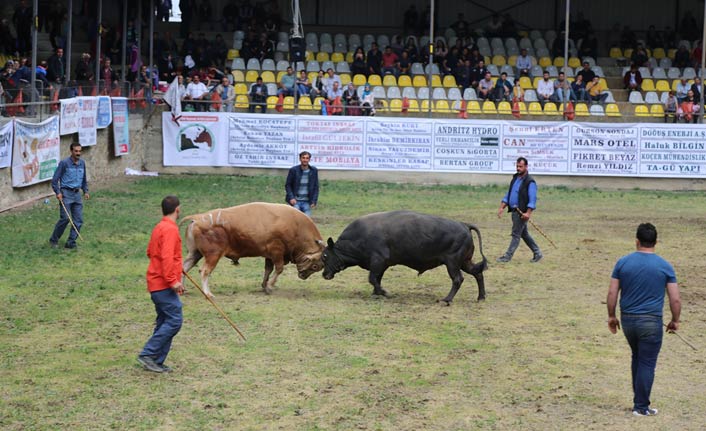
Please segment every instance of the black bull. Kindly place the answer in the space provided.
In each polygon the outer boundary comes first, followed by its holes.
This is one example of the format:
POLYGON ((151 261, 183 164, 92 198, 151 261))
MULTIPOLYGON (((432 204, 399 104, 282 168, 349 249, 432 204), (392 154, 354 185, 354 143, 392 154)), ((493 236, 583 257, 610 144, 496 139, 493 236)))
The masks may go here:
POLYGON ((348 267, 356 265, 370 271, 369 281, 374 287, 373 295, 388 295, 381 285, 381 280, 386 270, 391 266, 402 265, 417 270, 419 274, 444 264, 452 281, 451 291, 442 301, 450 304, 460 287, 464 279, 461 271, 473 275, 478 285, 478 301, 485 299, 485 292, 483 272, 487 267, 487 261, 482 251, 482 242, 480 231, 475 226, 439 217, 407 211, 394 211, 389 212, 369 214, 354 221, 345 228, 336 243, 330 237, 322 255, 324 265, 323 278, 332 279, 335 274, 348 267), (473 264, 472 259, 475 248, 470 230, 476 230, 482 262, 473 264))

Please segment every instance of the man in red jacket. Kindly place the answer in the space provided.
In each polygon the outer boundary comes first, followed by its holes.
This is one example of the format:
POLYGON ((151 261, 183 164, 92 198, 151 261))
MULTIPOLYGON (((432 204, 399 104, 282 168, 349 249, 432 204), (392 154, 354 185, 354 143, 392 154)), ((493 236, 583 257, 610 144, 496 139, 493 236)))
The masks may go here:
POLYGON ((185 291, 180 279, 183 267, 182 256, 182 244, 178 226, 176 222, 180 213, 180 206, 179 199, 175 196, 168 196, 163 199, 161 204, 164 217, 153 229, 147 251, 150 261, 146 276, 147 286, 157 313, 155 328, 152 336, 147 342, 138 357, 138 361, 146 370, 159 373, 170 372, 172 369, 163 364, 169 352, 173 338, 179 331, 183 323, 182 310, 182 304, 178 296, 185 291))

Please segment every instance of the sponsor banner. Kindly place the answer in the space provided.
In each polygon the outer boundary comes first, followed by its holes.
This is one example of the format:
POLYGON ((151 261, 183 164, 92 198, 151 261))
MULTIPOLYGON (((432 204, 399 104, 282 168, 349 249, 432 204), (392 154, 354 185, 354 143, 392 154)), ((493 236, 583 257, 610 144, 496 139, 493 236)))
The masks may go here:
POLYGON ((111 124, 112 120, 111 100, 109 96, 97 96, 98 103, 97 105, 96 126, 99 130, 107 127, 111 124))
POLYGON ((74 97, 75 98, 61 99, 60 102, 60 134, 63 135, 77 133, 79 126, 79 106, 78 99, 74 97))
POLYGON ((84 96, 86 97, 78 97, 79 113, 79 117, 78 132, 79 142, 81 146, 93 146, 97 144, 97 137, 96 120, 98 100, 94 97, 84 96))
POLYGON ((60 146, 59 117, 55 116, 40 123, 28 123, 18 120, 13 121, 15 125, 12 164, 12 187, 24 187, 44 181, 51 180, 60 158, 60 146))
POLYGON ((706 178, 706 126, 689 124, 540 122, 516 121, 409 118, 295 116, 291 115, 206 113, 182 117, 178 126, 167 112, 163 116, 164 166, 226 166, 284 168, 298 164, 298 152, 307 151, 312 154, 312 165, 325 169, 455 172, 482 173, 514 173, 516 158, 526 157, 532 174, 555 175, 698 178, 706 178))
MULTIPOLYGON (((162 116, 163 140, 163 157, 165 166, 229 166, 228 125, 234 117, 230 117, 215 113, 184 113, 178 121, 174 121, 170 112, 164 112, 162 116)), ((256 145, 264 145, 261 139, 256 145)), ((266 165, 260 165, 264 167, 275 167, 266 165)), ((232 154, 234 159, 239 156, 232 154)))
POLYGON ((9 167, 11 163, 11 159, 13 144, 13 134, 14 128, 13 121, 10 121, 0 128, 0 168, 4 168, 9 167))
POLYGON ((129 154, 130 148, 128 117, 128 103, 127 98, 121 97, 111 97, 113 120, 114 149, 116 157, 129 154))

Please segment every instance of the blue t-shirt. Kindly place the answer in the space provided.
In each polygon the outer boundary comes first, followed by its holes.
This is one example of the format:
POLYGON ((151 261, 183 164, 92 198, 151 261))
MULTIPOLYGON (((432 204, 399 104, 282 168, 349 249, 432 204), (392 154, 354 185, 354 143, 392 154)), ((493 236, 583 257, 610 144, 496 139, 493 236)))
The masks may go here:
POLYGON ((632 314, 646 314, 662 316, 663 311, 665 292, 667 283, 677 283, 674 269, 665 259, 653 253, 635 252, 618 259, 611 277, 620 280, 620 303, 621 313, 632 314))

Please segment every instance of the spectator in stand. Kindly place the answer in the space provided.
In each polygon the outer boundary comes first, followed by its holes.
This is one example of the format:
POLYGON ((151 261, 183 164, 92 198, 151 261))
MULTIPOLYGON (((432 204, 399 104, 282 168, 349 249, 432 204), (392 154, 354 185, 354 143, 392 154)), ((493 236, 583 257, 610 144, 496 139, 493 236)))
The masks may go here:
POLYGON ((649 58, 646 51, 644 47, 640 45, 633 52, 631 56, 631 62, 638 67, 649 67, 649 58))
POLYGON ((586 89, 592 102, 604 103, 608 96, 608 94, 604 92, 607 90, 600 82, 600 76, 594 76, 593 80, 586 85, 586 89))
POLYGON ((543 79, 539 81, 536 89, 539 102, 543 107, 545 103, 551 100, 554 93, 554 86, 553 82, 549 80, 549 72, 545 70, 543 73, 543 79))
POLYGON ((261 33, 257 47, 255 52, 254 50, 254 57, 258 58, 261 64, 265 59, 273 59, 274 57, 272 42, 268 40, 266 33, 261 33))
POLYGON ((220 109, 220 112, 233 112, 233 106, 235 98, 235 93, 234 89, 229 80, 227 76, 223 76, 219 85, 215 87, 214 92, 219 95, 222 102, 220 109))
POLYGON ((512 101, 513 97, 513 85, 507 78, 507 73, 503 72, 500 77, 497 81, 495 85, 495 94, 494 101, 499 102, 504 100, 507 101, 512 101))
POLYGON ((164 56, 158 59, 158 71, 159 69, 160 80, 172 82, 177 73, 177 62, 172 56, 171 51, 165 51, 164 56))
POLYGON ((434 52, 434 61, 440 65, 443 63, 448 54, 448 49, 446 45, 442 39, 438 39, 436 42, 434 52))
POLYGON ((692 53, 692 64, 695 69, 699 69, 701 64, 702 54, 702 41, 698 40, 697 45, 693 50, 692 53))
POLYGON ((325 91, 327 94, 327 98, 329 93, 333 90, 334 84, 337 84, 339 89, 342 87, 342 84, 339 76, 335 74, 332 68, 326 70, 327 75, 325 78, 325 91))
POLYGON ((310 96, 311 91, 312 89, 312 85, 309 81, 307 74, 305 70, 301 70, 299 76, 296 81, 297 91, 297 100, 302 96, 310 96))
POLYGON ((475 46, 471 49, 471 53, 469 58, 471 62, 471 66, 475 68, 476 66, 477 68, 480 62, 484 62, 484 56, 479 53, 479 48, 475 46))
POLYGON ((250 92, 250 96, 249 113, 255 113, 256 108, 259 107, 262 113, 266 113, 267 107, 267 101, 268 93, 266 85, 263 84, 262 78, 258 76, 256 80, 256 83, 251 86, 250 92))
POLYGON ((327 111, 329 115, 342 115, 342 106, 343 92, 339 86, 339 81, 334 81, 331 88, 327 94, 327 98, 324 102, 327 107, 327 111))
POLYGON ((376 42, 372 42, 371 47, 367 54, 367 76, 374 74, 381 75, 382 54, 379 50, 376 42))
POLYGON ((677 114, 679 105, 679 103, 675 95, 674 91, 669 91, 667 99, 664 104, 664 109, 665 113, 664 122, 666 123, 671 116, 672 122, 676 123, 678 118, 677 114))
POLYGON ((694 79, 694 83, 692 84, 691 89, 694 93, 694 97, 699 101, 701 100, 701 95, 703 90, 703 86, 701 82, 701 78, 697 75, 694 79))
POLYGON ((597 58, 598 46, 598 41, 594 33, 589 27, 589 31, 586 36, 580 41, 579 52, 579 57, 584 57, 588 56, 593 58, 597 58))
POLYGON ((118 81, 118 77, 116 72, 112 68, 110 59, 105 58, 102 68, 100 68, 100 74, 99 79, 103 82, 103 91, 109 91, 113 89, 117 85, 118 81))
POLYGON ((687 123, 697 123, 699 118, 700 108, 699 101, 695 99, 693 91, 689 90, 687 96, 684 100, 680 102, 681 114, 681 118, 687 123))
POLYGON ((158 0, 157 9, 157 21, 160 22, 164 21, 165 22, 169 22, 170 12, 172 8, 172 4, 171 0, 158 0))
POLYGON ((53 83, 60 85, 64 84, 65 78, 66 66, 64 56, 63 57, 64 52, 62 48, 57 48, 52 56, 49 57, 48 62, 48 67, 47 74, 46 78, 53 83))
POLYGON ((655 25, 650 25, 646 34, 646 42, 648 47, 653 50, 656 48, 664 47, 664 43, 661 35, 656 29, 655 25))
POLYGON ((680 45, 675 55, 673 65, 674 67, 683 68, 691 66, 691 61, 690 54, 685 45, 680 45))
POLYGON ((554 92, 552 97, 552 101, 559 103, 565 103, 576 100, 576 95, 572 91, 571 85, 565 78, 564 72, 559 72, 558 77, 553 84, 554 88, 554 92))
POLYGON ((687 98, 688 93, 691 89, 691 84, 688 83, 686 78, 682 77, 676 87, 676 95, 677 99, 680 104, 687 98))
POLYGON ((631 91, 641 91, 641 85, 643 81, 642 75, 638 69, 637 64, 633 63, 630 68, 630 70, 626 72, 623 78, 624 88, 631 91))
POLYGON ((458 48, 454 46, 443 60, 439 64, 440 72, 442 76, 450 75, 454 73, 457 68, 460 55, 458 48))
POLYGON ((411 61, 414 62, 418 61, 419 53, 415 40, 413 37, 408 37, 405 45, 404 49, 408 54, 411 61))
POLYGON ((464 59, 462 65, 457 68, 455 76, 457 84, 464 89, 471 87, 471 74, 473 69, 471 66, 471 59, 464 59))
POLYGON ((522 48, 520 51, 520 55, 517 57, 516 62, 517 76, 527 76, 531 77, 530 72, 532 65, 532 58, 528 54, 527 48, 522 48))
POLYGON ((392 50, 390 46, 386 46, 383 55, 382 53, 381 71, 381 75, 392 74, 396 79, 399 73, 399 68, 398 57, 392 50))
POLYGON ((565 52, 564 48, 565 40, 565 32, 561 31, 559 35, 554 40, 552 44, 552 48, 551 52, 553 57, 559 57, 563 58, 565 52))
POLYGON ((345 108, 344 113, 345 115, 354 116, 360 116, 360 100, 357 91, 352 83, 349 83, 346 89, 343 94, 343 100, 345 108))
POLYGON ((412 62, 407 51, 402 51, 400 59, 398 63, 398 69, 397 78, 401 75, 410 75, 410 71, 412 62))
POLYGON ((82 86, 82 93, 86 95, 90 94, 90 89, 93 85, 94 77, 94 71, 95 69, 91 61, 91 57, 89 53, 85 52, 81 54, 81 59, 77 65, 75 71, 75 79, 80 86, 82 86))
POLYGON ((323 97, 324 99, 327 97, 326 88, 326 76, 323 70, 320 70, 311 89, 310 96, 312 103, 316 97, 323 97))
POLYGON ((196 51, 196 40, 195 40, 192 32, 189 32, 187 36, 182 43, 181 56, 183 59, 188 55, 193 58, 196 51))
POLYGON ((595 72, 591 69, 590 64, 588 61, 584 61, 582 70, 577 73, 577 78, 580 74, 582 77, 583 82, 587 84, 591 82, 595 76, 595 72))
POLYGON ((477 66, 471 69, 470 74, 470 86, 475 89, 478 87, 479 83, 485 76, 488 72, 487 68, 485 67, 484 60, 479 60, 477 66))
POLYGON ((293 96, 296 79, 292 67, 288 67, 286 70, 286 74, 282 76, 281 80, 278 84, 278 96, 293 96))
POLYGON ((577 101, 583 101, 588 102, 589 100, 588 94, 586 90, 586 86, 582 75, 579 74, 571 84, 571 87, 577 101))
POLYGON ((478 83, 477 96, 482 100, 492 100, 492 91, 495 86, 491 76, 491 72, 486 72, 483 79, 478 83))
POLYGON ((402 44, 402 39, 400 35, 397 35, 393 36, 392 41, 390 45, 392 49, 393 52, 399 57, 400 57, 403 50, 404 50, 404 46, 402 44))
POLYGON ((365 58, 365 54, 362 47, 357 47, 354 53, 353 57, 353 61, 351 65, 351 73, 354 75, 358 74, 362 74, 367 76, 367 66, 365 58))
POLYGON ((364 87, 364 91, 362 92, 362 96, 360 101, 362 108, 362 114, 365 116, 375 116, 375 105, 374 96, 371 90, 370 84, 366 83, 364 87))
POLYGON ((36 83, 35 82, 36 88, 40 95, 47 94, 47 90, 53 89, 52 85, 47 78, 47 72, 48 64, 46 61, 42 61, 35 69, 36 83))
POLYGON ((184 97, 184 101, 193 101, 192 107, 197 111, 208 111, 205 101, 209 99, 209 92, 206 86, 201 81, 199 74, 194 74, 190 83, 186 87, 186 93, 184 97))
POLYGON ((414 33, 418 27, 419 15, 414 4, 411 4, 408 9, 404 12, 403 19, 403 34, 408 35, 406 34, 414 33))
POLYGON ((463 13, 458 13, 457 17, 457 21, 451 24, 450 26, 455 32, 458 38, 462 39, 470 35, 470 24, 466 21, 463 13))

